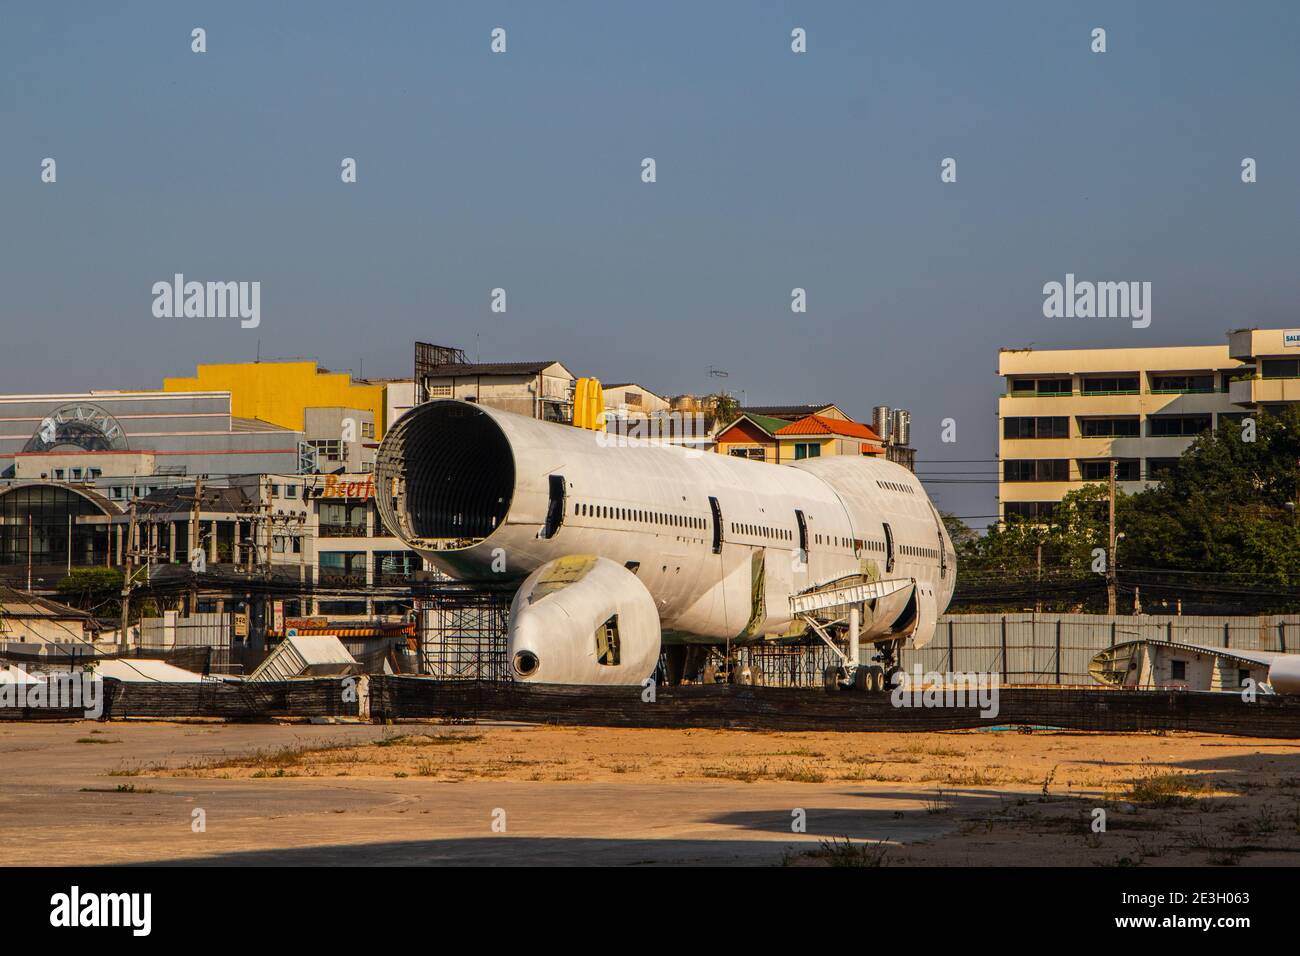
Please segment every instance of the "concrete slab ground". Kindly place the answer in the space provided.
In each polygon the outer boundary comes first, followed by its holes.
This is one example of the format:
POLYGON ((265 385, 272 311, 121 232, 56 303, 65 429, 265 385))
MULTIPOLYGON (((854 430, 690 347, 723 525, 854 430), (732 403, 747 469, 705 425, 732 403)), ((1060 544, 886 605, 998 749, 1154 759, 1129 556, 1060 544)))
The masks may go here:
POLYGON ((843 862, 859 865, 1300 865, 1300 746, 1296 742, 1182 733, 1096 734, 1062 732, 804 733, 568 727, 514 724, 452 725, 406 723, 396 726, 114 721, 51 723, 0 722, 0 834, 9 864, 355 865, 432 864, 798 865, 843 862), (1097 809, 1105 810, 1106 829, 1094 830, 1097 809))
POLYGON ((794 783, 506 781, 501 780, 351 779, 333 777, 239 778, 161 776, 168 769, 269 749, 377 741, 392 731, 372 726, 119 723, 0 723, 0 836, 10 865, 173 863, 254 865, 513 864, 778 864, 789 851, 815 847, 828 836, 899 843, 932 838, 953 828, 952 821, 925 811, 932 795, 901 785, 866 794, 854 784, 826 787, 794 783), (807 810, 807 833, 791 832, 794 808, 807 810), (206 832, 192 832, 193 811, 204 811, 206 832), (505 833, 493 831, 495 811, 505 811, 505 833))

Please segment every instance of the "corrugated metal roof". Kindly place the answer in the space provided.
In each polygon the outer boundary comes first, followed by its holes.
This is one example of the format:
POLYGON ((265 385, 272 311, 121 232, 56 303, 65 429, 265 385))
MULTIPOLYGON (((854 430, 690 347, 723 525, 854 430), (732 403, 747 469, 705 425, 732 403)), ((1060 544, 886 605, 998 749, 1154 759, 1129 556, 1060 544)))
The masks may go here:
POLYGON ((473 363, 450 363, 428 367, 425 371, 426 377, 462 377, 480 375, 505 374, 509 375, 528 374, 536 374, 551 366, 559 363, 553 360, 539 361, 473 363))
POLYGON ((4 616, 18 618, 63 619, 73 619, 81 621, 94 620, 88 612, 59 603, 43 597, 6 586, 0 585, 0 611, 4 616))

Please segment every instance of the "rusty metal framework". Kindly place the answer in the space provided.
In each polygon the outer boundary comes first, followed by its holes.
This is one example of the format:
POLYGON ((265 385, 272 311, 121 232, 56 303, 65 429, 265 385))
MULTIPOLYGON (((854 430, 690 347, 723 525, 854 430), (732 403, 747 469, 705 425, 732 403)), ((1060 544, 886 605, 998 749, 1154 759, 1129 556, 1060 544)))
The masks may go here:
POLYGON ((414 376, 417 404, 429 400, 425 390, 425 380, 432 368, 452 364, 464 364, 468 361, 465 351, 460 348, 443 346, 417 341, 414 347, 414 376))
POLYGON ((756 682, 764 686, 791 687, 822 687, 825 671, 829 668, 840 664, 840 658, 822 642, 794 644, 757 644, 736 650, 737 657, 755 673, 756 682))

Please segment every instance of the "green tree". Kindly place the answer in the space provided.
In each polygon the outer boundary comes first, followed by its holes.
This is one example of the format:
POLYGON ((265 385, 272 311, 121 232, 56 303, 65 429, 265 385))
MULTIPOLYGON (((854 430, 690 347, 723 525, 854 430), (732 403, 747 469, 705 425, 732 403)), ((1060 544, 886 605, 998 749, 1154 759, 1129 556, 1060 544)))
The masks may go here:
MULTIPOLYGON (((125 574, 120 568, 96 567, 75 567, 55 585, 62 601, 70 606, 88 611, 103 620, 119 621, 121 612, 121 593, 125 574)), ((156 616, 157 610, 156 603, 151 599, 133 599, 130 609, 130 622, 138 622, 141 617, 156 616)))

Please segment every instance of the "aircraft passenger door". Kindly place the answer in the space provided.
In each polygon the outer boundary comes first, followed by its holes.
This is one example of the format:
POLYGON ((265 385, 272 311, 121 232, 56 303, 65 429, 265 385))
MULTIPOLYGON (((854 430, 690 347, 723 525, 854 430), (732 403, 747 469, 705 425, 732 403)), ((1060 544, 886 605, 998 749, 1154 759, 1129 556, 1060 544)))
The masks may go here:
POLYGON ((722 515, 719 502, 716 497, 710 496, 709 500, 713 525, 712 553, 716 554, 720 554, 722 550, 722 515))
POLYGON ((931 509, 935 519, 940 559, 940 578, 945 580, 948 566, 947 555, 942 518, 931 503, 931 509))
POLYGON ((798 542, 799 550, 806 556, 808 552, 808 531, 806 519, 802 510, 796 509, 795 513, 798 529, 798 542))
POLYGON ((892 573, 895 565, 895 546, 891 526, 887 523, 883 523, 886 547, 886 565, 885 569, 886 573, 892 573))
POLYGON ((552 538, 562 526, 565 514, 565 493, 566 485, 563 475, 549 475, 549 499, 545 523, 540 537, 546 539, 552 538))

